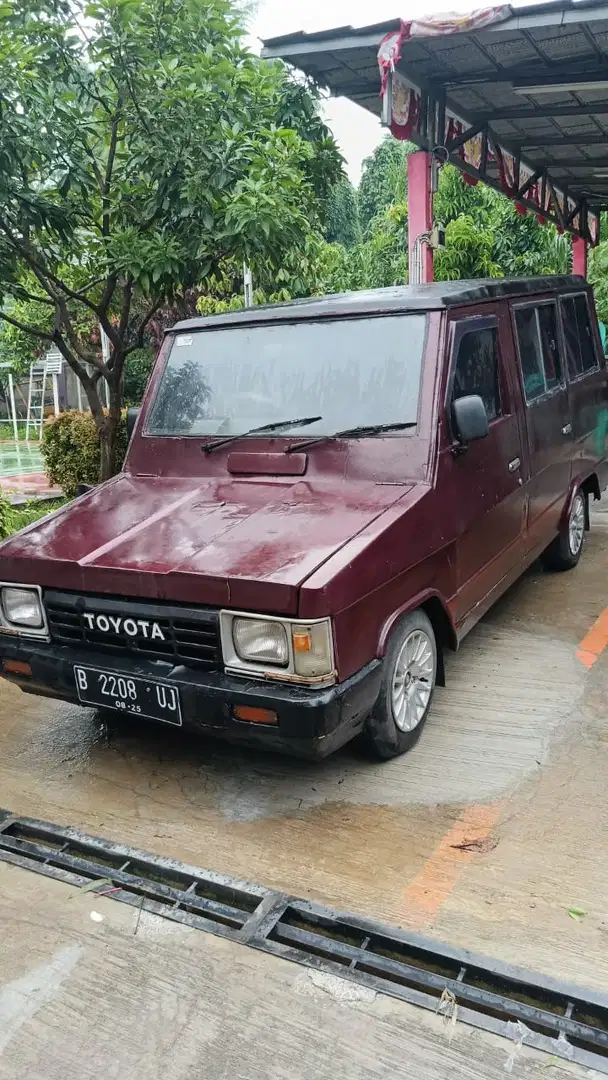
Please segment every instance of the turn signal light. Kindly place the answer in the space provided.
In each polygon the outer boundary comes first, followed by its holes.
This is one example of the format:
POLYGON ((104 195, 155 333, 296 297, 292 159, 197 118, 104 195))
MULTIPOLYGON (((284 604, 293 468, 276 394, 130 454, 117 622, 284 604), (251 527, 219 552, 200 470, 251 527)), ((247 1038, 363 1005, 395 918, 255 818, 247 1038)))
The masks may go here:
POLYGON ((275 725, 279 722, 277 715, 274 711, 261 708, 246 706, 234 706, 232 711, 234 717, 238 720, 253 723, 271 725, 275 725))
POLYGON ((299 653, 309 653, 312 649, 311 633, 293 629, 292 632, 292 637, 294 652, 299 653))
POLYGON ((17 660, 4 660, 2 665, 5 672, 12 674, 27 676, 32 676, 32 669, 29 663, 17 660))

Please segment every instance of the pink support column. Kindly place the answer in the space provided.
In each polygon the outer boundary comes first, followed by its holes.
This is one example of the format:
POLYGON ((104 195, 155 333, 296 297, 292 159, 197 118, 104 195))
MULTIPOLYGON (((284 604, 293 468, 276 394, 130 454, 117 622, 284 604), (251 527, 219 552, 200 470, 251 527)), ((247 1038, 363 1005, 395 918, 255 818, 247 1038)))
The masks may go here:
POLYGON ((572 270, 573 274, 587 277, 587 254, 588 248, 587 241, 580 237, 573 237, 572 244, 572 270))
MULTIPOLYGON (((413 276, 412 272, 415 240, 420 234, 428 232, 432 229, 433 217, 433 202, 431 186, 431 155, 423 150, 410 154, 407 159, 408 171, 408 240, 410 281, 413 276)), ((422 282, 430 282, 434 281, 432 249, 425 243, 422 247, 422 282)))

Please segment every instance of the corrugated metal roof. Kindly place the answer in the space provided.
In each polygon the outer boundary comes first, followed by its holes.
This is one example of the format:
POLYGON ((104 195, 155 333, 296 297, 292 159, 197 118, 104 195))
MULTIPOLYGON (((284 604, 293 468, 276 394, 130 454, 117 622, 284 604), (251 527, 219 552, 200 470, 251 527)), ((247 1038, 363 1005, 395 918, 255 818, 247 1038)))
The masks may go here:
MULTIPOLYGON (((479 30, 405 40, 398 69, 411 84, 434 97, 445 91, 447 110, 472 127, 486 122, 497 141, 536 170, 548 169, 553 182, 576 198, 584 197, 594 211, 608 206, 608 0, 559 1, 513 9, 505 20, 479 30), (517 92, 517 84, 566 83, 550 93, 517 92), (607 84, 587 89, 571 86, 582 80, 607 84)), ((264 56, 284 59, 339 96, 347 97, 379 116, 381 112, 380 84, 377 49, 384 35, 400 27, 400 19, 361 28, 345 27, 314 33, 297 33, 265 41, 264 56)), ((488 172, 489 180, 499 180, 496 164, 488 172)))

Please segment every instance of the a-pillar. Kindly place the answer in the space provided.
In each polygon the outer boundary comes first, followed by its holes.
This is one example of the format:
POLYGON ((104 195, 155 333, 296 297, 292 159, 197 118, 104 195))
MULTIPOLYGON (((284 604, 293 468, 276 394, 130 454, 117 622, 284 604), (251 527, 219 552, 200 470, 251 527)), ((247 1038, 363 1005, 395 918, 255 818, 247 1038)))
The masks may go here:
MULTIPOLYGON (((416 280, 413 270, 414 262, 414 247, 417 237, 432 230, 433 219, 433 203, 431 179, 431 155, 423 150, 409 154, 407 159, 408 171, 408 245, 410 281, 416 280)), ((421 282, 432 282, 434 278, 433 271, 433 253, 428 244, 422 244, 421 259, 422 269, 421 282)))
POLYGON ((573 274, 587 277, 587 252, 588 248, 587 241, 581 237, 575 236, 572 241, 572 270, 573 274))

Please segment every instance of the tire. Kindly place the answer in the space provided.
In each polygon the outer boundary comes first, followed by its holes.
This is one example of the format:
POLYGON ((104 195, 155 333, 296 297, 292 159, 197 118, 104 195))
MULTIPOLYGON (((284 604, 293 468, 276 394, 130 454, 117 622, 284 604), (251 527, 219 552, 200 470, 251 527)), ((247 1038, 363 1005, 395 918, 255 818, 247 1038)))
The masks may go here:
POLYGON ((578 488, 573 497, 568 518, 557 536, 547 548, 541 557, 542 564, 546 570, 560 572, 573 569, 579 563, 584 544, 584 537, 587 518, 587 494, 578 488))
POLYGON ((438 663, 437 643, 431 622, 423 610, 419 609, 404 618, 393 633, 386 653, 382 683, 379 695, 363 733, 363 741, 369 755, 381 760, 389 760, 411 750, 418 740, 428 716, 436 683, 438 663), (401 694, 395 685, 396 679, 401 687, 401 694))

